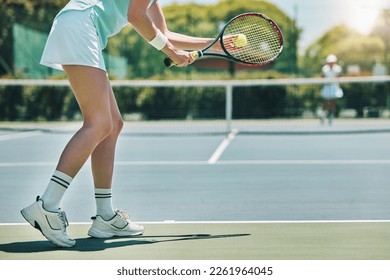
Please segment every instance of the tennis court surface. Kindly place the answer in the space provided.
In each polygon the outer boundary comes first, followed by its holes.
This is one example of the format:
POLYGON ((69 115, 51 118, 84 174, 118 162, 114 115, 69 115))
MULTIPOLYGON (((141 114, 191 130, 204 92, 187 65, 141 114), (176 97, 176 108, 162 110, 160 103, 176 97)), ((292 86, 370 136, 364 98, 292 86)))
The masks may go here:
POLYGON ((88 238, 87 233, 94 211, 93 187, 89 163, 83 168, 64 197, 62 207, 66 212, 70 223, 69 234, 77 240, 76 248, 68 249, 56 248, 37 231, 25 223, 19 211, 42 193, 54 169, 60 153, 79 123, 56 124, 50 128, 45 124, 19 124, 13 128, 4 123, 0 131, 0 194, 0 260, 26 259, 45 260, 49 259, 154 260, 174 259, 189 260, 195 259, 280 260, 390 260, 390 133, 371 133, 287 134, 245 135, 236 130, 227 137, 222 134, 204 135, 136 136, 129 133, 132 125, 128 122, 118 144, 114 184, 114 205, 123 210, 129 210, 134 221, 145 224, 145 236, 104 240, 88 238))

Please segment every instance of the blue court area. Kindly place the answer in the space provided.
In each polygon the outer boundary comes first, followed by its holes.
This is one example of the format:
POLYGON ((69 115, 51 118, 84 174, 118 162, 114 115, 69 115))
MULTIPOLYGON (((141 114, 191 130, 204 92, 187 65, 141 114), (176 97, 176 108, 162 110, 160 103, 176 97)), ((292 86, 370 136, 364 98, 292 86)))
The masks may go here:
MULTIPOLYGON (((208 258, 227 258, 229 248, 235 252, 228 258, 268 258, 279 259, 299 258, 333 259, 346 258, 389 259, 390 207, 390 133, 262 135, 242 135, 237 131, 228 135, 195 135, 137 136, 126 132, 127 124, 118 144, 113 194, 114 207, 130 211, 133 220, 146 224, 146 240, 137 238, 131 242, 146 246, 142 256, 146 259, 154 241, 165 247, 180 244, 168 258, 202 258, 201 255, 180 251, 184 242, 195 239, 207 247, 212 248, 211 242, 225 242, 231 244, 223 250, 207 254, 208 258), (329 244, 340 244, 336 253, 332 254, 329 244), (297 246, 304 251, 289 252, 290 246, 297 246), (265 250, 273 242, 283 247, 265 250), (233 243, 246 249, 241 251, 229 246, 233 243), (345 246, 356 249, 357 254, 353 255, 345 246), (303 233, 306 237, 301 244, 297 241, 303 233), (180 243, 164 241, 177 238, 180 243)), ((18 211, 34 201, 35 197, 43 192, 64 146, 72 135, 72 129, 60 130, 53 131, 35 129, 21 130, 0 130, 0 218, 2 237, 2 250, 9 253, 4 258, 26 258, 24 246, 44 246, 42 258, 49 258, 47 244, 39 232, 21 224, 26 223, 18 211), (17 233, 14 241, 12 231, 17 233)), ((73 182, 63 200, 62 208, 66 211, 70 224, 70 229, 87 249, 98 241, 88 241, 86 233, 95 206, 90 165, 87 163, 73 182)), ((117 259, 131 253, 117 252, 117 259)), ((65 258, 79 258, 71 254, 65 258)), ((97 259, 107 255, 95 255, 97 259)), ((158 258, 165 256, 153 255, 158 258)))
MULTIPOLYGON (((322 220, 390 220, 390 133, 310 135, 242 135, 238 132, 227 143, 224 135, 205 136, 199 135, 150 137, 129 135, 125 130, 118 143, 113 194, 115 206, 131 212, 136 221, 217 221, 322 220)), ((0 172, 1 184, 0 223, 24 222, 18 211, 34 200, 36 195, 40 195, 44 190, 63 148, 72 135, 72 131, 53 132, 29 131, 7 131, 0 133, 0 172)), ((62 206, 71 222, 87 222, 94 213, 93 187, 90 167, 87 163, 72 184, 64 199, 62 206)))

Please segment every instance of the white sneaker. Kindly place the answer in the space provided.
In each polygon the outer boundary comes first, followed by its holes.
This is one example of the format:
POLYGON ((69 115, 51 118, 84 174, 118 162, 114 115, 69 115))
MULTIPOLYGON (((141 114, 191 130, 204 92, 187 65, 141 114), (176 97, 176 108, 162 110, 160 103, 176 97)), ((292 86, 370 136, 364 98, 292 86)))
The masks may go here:
POLYGON ((99 216, 92 217, 93 221, 92 225, 88 232, 89 236, 97 238, 110 238, 116 236, 122 237, 129 236, 133 236, 142 235, 144 231, 144 227, 131 222, 130 219, 129 214, 123 211, 117 210, 115 215, 112 219, 107 221, 103 219, 99 216))
POLYGON ((41 232, 49 241, 58 246, 63 247, 71 247, 75 246, 76 241, 70 238, 67 233, 66 228, 69 225, 66 217, 65 212, 61 211, 57 212, 50 212, 44 209, 43 205, 43 201, 38 196, 36 202, 25 208, 20 211, 22 215, 32 226, 41 231, 41 232))

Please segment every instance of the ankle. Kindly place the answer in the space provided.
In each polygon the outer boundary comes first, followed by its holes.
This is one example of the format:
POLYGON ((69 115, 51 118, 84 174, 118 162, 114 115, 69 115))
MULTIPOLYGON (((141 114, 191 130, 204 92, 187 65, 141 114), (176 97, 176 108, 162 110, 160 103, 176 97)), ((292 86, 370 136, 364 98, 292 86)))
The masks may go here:
POLYGON ((112 205, 112 196, 111 189, 109 189, 95 188, 95 192, 96 210, 96 215, 107 221, 112 219, 116 214, 112 205))

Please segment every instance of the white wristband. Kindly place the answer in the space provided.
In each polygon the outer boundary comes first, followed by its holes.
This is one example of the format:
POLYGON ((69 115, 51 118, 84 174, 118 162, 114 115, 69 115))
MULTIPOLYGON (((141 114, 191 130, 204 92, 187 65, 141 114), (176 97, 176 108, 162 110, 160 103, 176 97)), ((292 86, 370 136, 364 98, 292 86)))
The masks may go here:
POLYGON ((156 37, 153 40, 149 41, 150 46, 151 45, 158 50, 162 50, 166 45, 168 41, 168 38, 158 29, 156 37))

